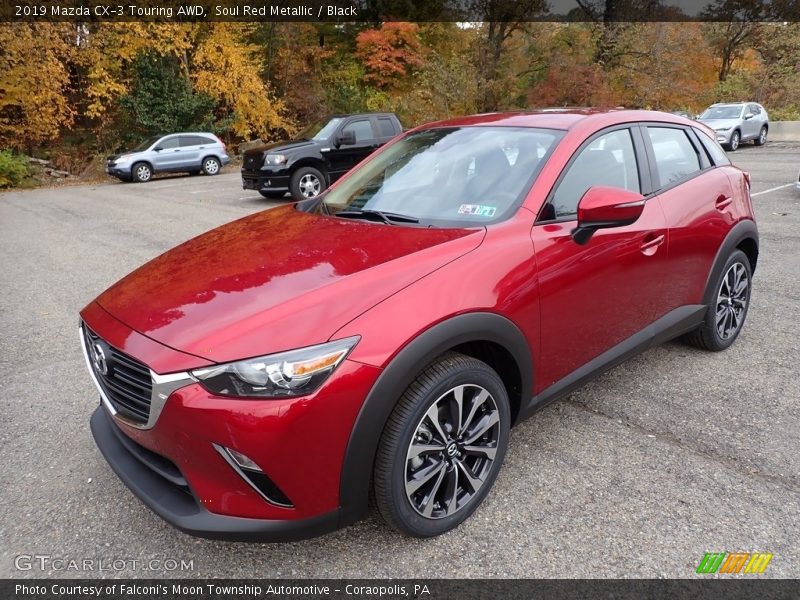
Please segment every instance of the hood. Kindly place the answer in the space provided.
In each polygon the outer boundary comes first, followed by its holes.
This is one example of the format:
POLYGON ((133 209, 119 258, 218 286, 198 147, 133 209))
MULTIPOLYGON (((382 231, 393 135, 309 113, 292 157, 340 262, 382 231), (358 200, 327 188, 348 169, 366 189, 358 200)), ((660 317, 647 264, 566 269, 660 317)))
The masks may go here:
POLYGON ((309 140, 296 140, 292 141, 280 141, 262 145, 246 150, 243 156, 254 155, 259 155, 265 152, 270 151, 290 152, 291 151, 297 149, 316 145, 316 142, 309 140))
POLYGON ((698 119, 698 121, 708 126, 713 129, 722 129, 731 128, 736 126, 740 124, 741 120, 737 118, 735 119, 698 119))
POLYGON ((108 312, 129 327, 165 345, 214 362, 226 362, 324 342, 343 325, 381 301, 434 270, 478 247, 484 236, 484 229, 437 229, 389 225, 323 216, 299 212, 291 205, 257 213, 211 231, 170 250, 128 275, 98 297, 97 302, 108 312))

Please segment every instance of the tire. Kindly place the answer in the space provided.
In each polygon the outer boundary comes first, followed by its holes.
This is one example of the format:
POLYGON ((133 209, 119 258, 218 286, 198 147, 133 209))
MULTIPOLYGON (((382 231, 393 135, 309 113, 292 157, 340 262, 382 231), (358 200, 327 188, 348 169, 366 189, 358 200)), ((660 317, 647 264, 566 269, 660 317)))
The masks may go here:
POLYGON ((285 196, 285 192, 268 191, 264 191, 260 190, 259 192, 264 198, 278 200, 276 199, 281 199, 285 196))
POLYGON ((753 143, 757 146, 762 146, 766 143, 768 130, 767 126, 762 126, 759 135, 753 143))
POLYGON ((728 149, 732 152, 737 150, 740 144, 741 138, 740 132, 737 130, 732 133, 730 141, 727 145, 728 149))
POLYGON ((131 170, 133 182, 144 183, 150 181, 153 175, 152 168, 148 163, 142 162, 134 164, 131 170))
POLYGON ((735 250, 727 260, 714 287, 714 293, 708 307, 707 313, 703 323, 699 328, 685 335, 683 340, 696 347, 710 351, 721 351, 731 346, 737 338, 745 322, 750 302, 752 283, 752 269, 748 258, 741 250, 735 250), (746 284, 740 289, 742 280, 746 284), (730 294, 729 289, 733 289, 734 293, 730 294))
POLYGON ((293 199, 299 201, 311 198, 316 196, 326 189, 327 185, 324 175, 318 170, 312 167, 301 167, 292 174, 290 181, 290 191, 293 199))
POLYGON ((497 373, 481 361, 451 351, 437 359, 421 372, 401 396, 383 431, 376 456, 373 477, 374 500, 381 515, 387 523, 404 534, 416 537, 430 537, 442 534, 456 527, 471 515, 488 494, 497 476, 507 449, 510 424, 510 410, 507 392, 497 373), (461 417, 456 417, 457 393, 461 396, 461 417), (424 444, 429 448, 414 455, 413 442, 417 448, 424 444), (461 421, 462 431, 454 425, 461 421))
POLYGON ((203 160, 202 167, 202 172, 207 175, 211 176, 216 175, 220 172, 221 167, 220 163, 218 159, 214 157, 207 157, 203 160))

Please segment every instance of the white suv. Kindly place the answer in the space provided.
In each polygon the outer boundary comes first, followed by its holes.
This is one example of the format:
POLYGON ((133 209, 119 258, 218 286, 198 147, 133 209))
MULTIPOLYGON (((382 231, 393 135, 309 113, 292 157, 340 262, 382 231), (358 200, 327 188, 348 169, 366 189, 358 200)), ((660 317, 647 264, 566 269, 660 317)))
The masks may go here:
POLYGON ((769 128, 769 120, 767 112, 760 104, 752 102, 739 102, 735 103, 723 103, 713 104, 700 116, 698 120, 715 130, 717 141, 733 152, 738 148, 741 142, 752 140, 754 144, 760 146, 765 144, 769 128))

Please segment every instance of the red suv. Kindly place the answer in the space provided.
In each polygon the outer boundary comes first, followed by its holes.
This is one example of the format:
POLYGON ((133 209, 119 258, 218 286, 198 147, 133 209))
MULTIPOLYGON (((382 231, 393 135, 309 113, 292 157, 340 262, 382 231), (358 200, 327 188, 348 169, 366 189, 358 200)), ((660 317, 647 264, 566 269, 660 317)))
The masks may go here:
POLYGON ((738 337, 747 313, 759 245, 746 173, 732 166, 708 129, 688 120, 660 112, 575 110, 474 116, 422 126, 404 134, 367 159, 319 197, 248 216, 182 244, 120 280, 82 311, 80 332, 87 363, 102 400, 90 423, 97 443, 112 468, 143 502, 173 525, 193 535, 240 540, 291 540, 325 533, 365 517, 371 490, 381 514, 393 527, 413 536, 434 536, 456 527, 480 505, 498 475, 513 425, 597 375, 649 347, 679 336, 706 350, 724 350, 738 337))

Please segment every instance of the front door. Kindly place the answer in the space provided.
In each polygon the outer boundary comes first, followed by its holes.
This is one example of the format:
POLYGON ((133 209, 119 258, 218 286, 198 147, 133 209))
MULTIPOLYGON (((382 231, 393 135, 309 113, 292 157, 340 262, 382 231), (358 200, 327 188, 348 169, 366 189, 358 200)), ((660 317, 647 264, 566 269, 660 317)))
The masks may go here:
POLYGON ((578 151, 559 178, 531 233, 539 277, 541 321, 541 356, 537 363, 537 392, 558 381, 647 326, 658 317, 662 291, 666 284, 667 232, 666 221, 657 197, 649 198, 639 219, 631 225, 597 230, 587 244, 581 245, 573 240, 571 233, 577 224, 577 206, 584 193, 592 186, 609 186, 643 193, 643 178, 649 181, 642 138, 638 128, 618 127, 595 135, 578 151))
POLYGON ((337 148, 334 142, 326 154, 331 182, 336 180, 370 154, 378 145, 377 136, 373 129, 372 120, 368 117, 357 117, 349 120, 343 125, 332 141, 336 142, 336 137, 351 131, 355 134, 355 144, 341 144, 337 148))

